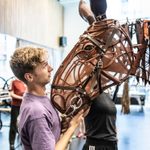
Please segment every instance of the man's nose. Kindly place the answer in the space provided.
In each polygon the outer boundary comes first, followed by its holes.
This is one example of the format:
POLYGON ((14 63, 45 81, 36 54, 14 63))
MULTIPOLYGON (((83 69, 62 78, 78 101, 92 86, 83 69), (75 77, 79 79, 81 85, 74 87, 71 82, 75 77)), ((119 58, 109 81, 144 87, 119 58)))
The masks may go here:
POLYGON ((49 70, 50 72, 54 70, 53 69, 49 64, 49 70))

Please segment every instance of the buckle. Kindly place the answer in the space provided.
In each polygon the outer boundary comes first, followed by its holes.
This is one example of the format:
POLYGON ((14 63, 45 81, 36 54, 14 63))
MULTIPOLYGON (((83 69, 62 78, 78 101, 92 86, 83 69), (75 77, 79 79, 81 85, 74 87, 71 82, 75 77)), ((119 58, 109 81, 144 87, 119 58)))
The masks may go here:
POLYGON ((97 22, 98 21, 100 21, 106 18, 106 14, 103 14, 96 17, 97 22))

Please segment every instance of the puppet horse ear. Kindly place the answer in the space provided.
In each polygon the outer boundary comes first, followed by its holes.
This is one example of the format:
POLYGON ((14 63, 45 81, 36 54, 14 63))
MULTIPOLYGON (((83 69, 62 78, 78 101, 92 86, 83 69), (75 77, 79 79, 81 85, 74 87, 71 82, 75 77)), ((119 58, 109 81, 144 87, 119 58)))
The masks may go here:
POLYGON ((96 22, 96 20, 92 11, 90 7, 84 0, 80 0, 79 5, 79 13, 82 18, 91 25, 95 20, 96 22))

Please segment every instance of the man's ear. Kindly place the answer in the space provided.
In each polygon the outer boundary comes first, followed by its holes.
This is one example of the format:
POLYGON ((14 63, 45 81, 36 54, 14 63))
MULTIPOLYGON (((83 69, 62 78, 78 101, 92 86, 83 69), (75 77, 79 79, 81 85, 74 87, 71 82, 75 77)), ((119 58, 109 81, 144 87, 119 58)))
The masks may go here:
POLYGON ((28 82, 32 82, 33 80, 33 75, 30 73, 25 73, 24 77, 28 82))

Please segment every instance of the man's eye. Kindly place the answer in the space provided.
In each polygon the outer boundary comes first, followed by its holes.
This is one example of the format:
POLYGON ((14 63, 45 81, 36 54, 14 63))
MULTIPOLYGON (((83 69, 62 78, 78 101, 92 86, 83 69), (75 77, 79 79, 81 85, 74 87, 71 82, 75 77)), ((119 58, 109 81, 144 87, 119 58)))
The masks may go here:
POLYGON ((43 65, 43 67, 47 67, 48 66, 48 62, 44 62, 43 65))

